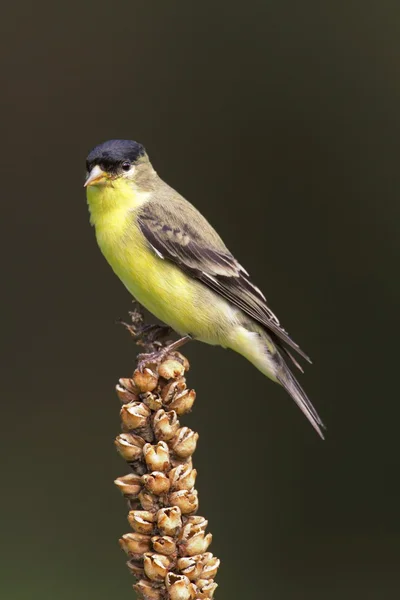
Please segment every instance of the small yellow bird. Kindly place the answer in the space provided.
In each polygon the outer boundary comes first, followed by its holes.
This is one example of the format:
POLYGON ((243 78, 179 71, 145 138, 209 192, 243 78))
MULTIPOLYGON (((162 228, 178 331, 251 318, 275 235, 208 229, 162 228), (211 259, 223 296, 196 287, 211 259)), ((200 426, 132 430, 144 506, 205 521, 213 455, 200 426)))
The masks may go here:
POLYGON ((281 326, 277 318, 267 305, 264 295, 251 281, 247 272, 232 255, 214 229, 196 209, 157 175, 143 146, 137 142, 125 140, 110 140, 95 147, 86 159, 87 175, 85 184, 91 221, 95 228, 98 245, 114 271, 137 301, 182 336, 182 341, 192 338, 233 350, 244 356, 264 374, 285 388, 322 438, 324 425, 305 393, 287 366, 285 358, 302 370, 289 349, 293 349, 305 359, 310 361, 281 326))

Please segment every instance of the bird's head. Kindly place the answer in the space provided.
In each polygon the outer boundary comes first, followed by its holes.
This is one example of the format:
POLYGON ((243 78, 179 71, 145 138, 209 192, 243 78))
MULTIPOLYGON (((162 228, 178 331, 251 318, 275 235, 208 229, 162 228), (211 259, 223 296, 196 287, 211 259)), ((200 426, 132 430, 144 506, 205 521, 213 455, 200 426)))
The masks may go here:
POLYGON ((86 161, 87 175, 85 184, 92 225, 98 223, 108 215, 110 211, 118 211, 122 214, 135 208, 145 202, 157 181, 156 174, 142 145, 134 141, 126 140, 110 140, 95 147, 88 155, 86 161))
POLYGON ((134 183, 144 171, 148 170, 151 166, 145 150, 143 146, 135 141, 125 140, 110 140, 95 147, 88 155, 86 161, 87 176, 84 184, 86 188, 93 186, 113 186, 124 185, 124 183, 134 183))

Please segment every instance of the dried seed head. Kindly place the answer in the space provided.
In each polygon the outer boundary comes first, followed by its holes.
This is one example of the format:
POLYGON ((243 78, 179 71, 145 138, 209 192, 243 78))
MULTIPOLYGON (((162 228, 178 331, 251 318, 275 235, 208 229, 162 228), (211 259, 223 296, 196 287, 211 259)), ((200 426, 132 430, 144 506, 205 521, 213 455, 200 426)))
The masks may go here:
POLYGON ((128 533, 123 535, 119 542, 123 550, 128 554, 143 554, 151 549, 151 536, 147 535, 143 535, 138 533, 128 533))
POLYGON ((203 553, 207 550, 212 540, 212 536, 209 532, 206 536, 204 532, 201 531, 189 536, 186 540, 179 544, 179 554, 182 556, 192 556, 203 553))
POLYGON ((142 456, 145 440, 141 437, 131 433, 122 433, 115 438, 115 443, 117 450, 126 461, 131 462, 140 459, 142 456))
POLYGON ((114 481, 115 484, 120 490, 125 497, 133 499, 137 497, 141 490, 142 486, 141 477, 133 473, 120 477, 114 481))
POLYGON ((220 561, 216 556, 215 558, 211 552, 205 552, 202 557, 202 565, 203 565, 200 578, 203 579, 214 579, 217 573, 218 569, 220 565, 220 561))
POLYGON ((149 392, 153 391, 156 387, 158 382, 158 378, 156 374, 148 368, 145 368, 142 373, 139 369, 135 370, 132 378, 135 386, 137 387, 140 393, 149 392))
POLYGON ((196 395, 194 390, 187 390, 184 374, 189 367, 188 361, 176 351, 168 356, 154 373, 155 363, 142 372, 136 369, 132 379, 121 379, 116 390, 122 402, 121 415, 123 433, 116 438, 115 443, 118 451, 129 464, 134 472, 117 479, 115 483, 127 498, 130 509, 128 519, 133 531, 121 537, 120 544, 129 557, 128 566, 130 570, 139 581, 134 587, 142 600, 210 600, 216 587, 214 580, 220 561, 207 551, 212 538, 211 534, 206 534, 207 520, 194 514, 198 508, 197 492, 194 488, 197 472, 193 469, 191 457, 196 447, 198 435, 187 427, 180 427, 178 416, 191 411, 196 395))
POLYGON ((151 392, 146 392, 148 393, 142 394, 141 398, 144 404, 149 408, 154 411, 158 410, 162 408, 162 402, 161 398, 157 395, 151 392))
POLYGON ((147 490, 143 489, 139 494, 138 498, 143 509, 147 511, 156 512, 160 507, 160 503, 159 498, 147 490))
POLYGON ((195 490, 190 491, 186 490, 178 490, 180 491, 172 492, 169 496, 169 500, 170 504, 179 507, 183 515, 188 515, 195 512, 198 508, 198 502, 197 491, 195 490))
POLYGON ((128 520, 132 528, 135 532, 143 534, 153 534, 155 527, 155 514, 149 511, 141 510, 131 510, 128 515, 128 520))
POLYGON ((175 554, 177 550, 176 544, 173 538, 169 536, 152 536, 152 542, 154 551, 160 554, 168 555, 169 556, 175 554))
POLYGON ((196 448, 198 438, 198 434, 187 427, 181 427, 178 431, 174 438, 171 440, 170 444, 171 448, 179 458, 187 458, 193 454, 196 448))
POLYGON ((152 445, 148 443, 144 445, 143 450, 144 458, 149 470, 154 471, 164 471, 168 470, 170 466, 169 449, 167 444, 163 441, 159 441, 156 445, 152 445))
POLYGON ((170 559, 166 556, 161 554, 157 554, 148 552, 144 556, 144 570, 146 575, 150 580, 155 581, 164 581, 171 563, 170 559))
POLYGON ((143 561, 138 561, 134 559, 131 559, 126 563, 130 571, 137 579, 141 579, 144 575, 143 561))
POLYGON ((153 423, 154 430, 156 437, 161 440, 167 441, 173 438, 177 432, 179 428, 179 423, 176 412, 174 411, 165 412, 164 410, 158 410, 154 416, 153 423))
POLYGON ((202 555, 195 555, 197 556, 179 558, 177 561, 177 568, 181 573, 187 577, 192 581, 199 579, 203 569, 202 559, 202 555))
POLYGON ((187 537, 193 533, 200 531, 205 531, 208 525, 208 520, 201 516, 195 515, 187 517, 185 522, 185 526, 182 531, 181 536, 183 538, 187 537))
POLYGON ((168 477, 162 472, 158 471, 154 471, 150 474, 146 474, 142 476, 142 480, 146 488, 152 493, 159 496, 168 492, 170 488, 170 481, 168 477))
MULTIPOLYGON (((116 391, 119 398, 122 404, 125 404, 139 400, 139 396, 135 393, 133 393, 125 388, 124 386, 119 383, 119 384, 116 385, 116 391)), ((119 380, 122 381, 124 380, 119 380)))
POLYGON ((177 394, 184 391, 186 388, 186 381, 184 377, 178 378, 180 379, 170 381, 163 386, 160 394, 164 405, 168 406, 177 394))
POLYGON ((180 532, 178 539, 179 543, 186 543, 189 539, 193 538, 196 534, 200 533, 204 534, 208 524, 208 521, 200 516, 194 515, 186 518, 185 523, 180 532))
POLYGON ((196 590, 194 586, 187 577, 170 572, 169 572, 165 578, 165 582, 168 592, 170 600, 190 600, 195 598, 195 592, 196 590))
POLYGON ((171 455, 171 465, 173 468, 184 465, 185 466, 189 466, 190 468, 194 468, 193 467, 192 457, 185 458, 181 458, 175 455, 171 455))
POLYGON ((131 378, 120 378, 119 381, 119 385, 124 388, 130 393, 134 395, 138 395, 139 394, 139 390, 138 389, 131 378))
POLYGON ((121 409, 121 419, 123 424, 128 430, 146 427, 148 425, 151 412, 149 408, 140 402, 133 402, 128 404, 123 405, 121 409))
POLYGON ((145 600, 162 600, 164 594, 160 588, 154 587, 153 583, 149 581, 143 579, 133 586, 134 590, 139 594, 139 596, 145 600))
POLYGON ((162 535, 167 536, 175 536, 178 532, 182 526, 181 511, 178 506, 170 506, 172 507, 163 508, 158 511, 157 516, 157 525, 158 529, 162 535))
POLYGON ((172 356, 177 360, 183 364, 185 372, 186 370, 187 372, 190 368, 190 365, 188 359, 178 351, 173 351, 170 356, 172 356))
POLYGON ((169 476, 172 490, 190 490, 194 487, 197 474, 196 469, 192 469, 191 465, 187 464, 182 464, 170 470, 169 476))
POLYGON ((161 363, 158 369, 158 374, 165 379, 169 380, 170 379, 176 379, 179 377, 183 376, 185 371, 184 367, 181 362, 173 358, 166 358, 168 359, 161 363))
POLYGON ((191 411, 193 405, 196 398, 196 392, 193 390, 186 390, 176 395, 174 399, 169 403, 169 408, 175 410, 178 415, 180 416, 187 413, 191 411))
POLYGON ((208 580, 204 579, 202 580, 198 580, 195 585, 196 593, 196 600, 205 600, 212 599, 215 591, 218 586, 213 580, 208 580))

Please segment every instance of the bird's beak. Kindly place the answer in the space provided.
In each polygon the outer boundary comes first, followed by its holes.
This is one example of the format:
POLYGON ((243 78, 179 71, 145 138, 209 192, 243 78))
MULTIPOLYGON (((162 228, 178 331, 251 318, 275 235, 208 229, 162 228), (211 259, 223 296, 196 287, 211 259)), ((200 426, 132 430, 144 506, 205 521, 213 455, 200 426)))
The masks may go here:
POLYGON ((101 183, 106 179, 106 173, 97 165, 92 168, 92 169, 88 175, 84 184, 84 187, 87 187, 100 184, 101 183))

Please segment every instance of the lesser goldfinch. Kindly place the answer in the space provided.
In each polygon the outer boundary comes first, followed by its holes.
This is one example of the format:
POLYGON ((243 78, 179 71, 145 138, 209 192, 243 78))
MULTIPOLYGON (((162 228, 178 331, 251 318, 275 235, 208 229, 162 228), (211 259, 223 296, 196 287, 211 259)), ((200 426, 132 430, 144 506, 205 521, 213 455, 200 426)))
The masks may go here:
POLYGON ((286 359, 301 369, 291 352, 290 348, 310 362, 308 358, 289 336, 267 304, 264 295, 251 281, 247 272, 237 261, 227 248, 220 237, 199 211, 159 177, 153 167, 143 146, 135 141, 123 140, 110 140, 95 147, 86 159, 87 176, 85 184, 91 222, 94 226, 99 247, 114 271, 137 301, 179 334, 236 351, 245 357, 264 374, 285 388, 322 438, 324 425, 307 396, 287 366, 286 359))

